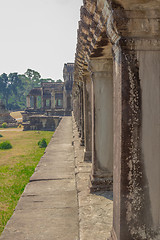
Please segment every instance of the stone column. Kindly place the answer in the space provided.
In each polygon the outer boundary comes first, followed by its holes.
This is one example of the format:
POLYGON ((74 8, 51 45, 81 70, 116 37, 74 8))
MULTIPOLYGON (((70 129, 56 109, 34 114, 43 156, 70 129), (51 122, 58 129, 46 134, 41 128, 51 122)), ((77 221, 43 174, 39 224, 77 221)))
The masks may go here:
POLYGON ((71 105, 71 111, 73 111, 73 105, 72 94, 72 90, 70 93, 71 105))
POLYGON ((80 107, 81 105, 80 109, 81 113, 80 111, 81 121, 81 127, 80 125, 81 129, 81 138, 80 145, 83 146, 84 146, 84 100, 83 96, 84 98, 83 93, 83 82, 81 82, 80 95, 80 107))
POLYGON ((66 112, 67 106, 67 95, 66 90, 64 85, 63 96, 63 107, 66 112))
POLYGON ((83 93, 84 117, 84 146, 85 144, 84 151, 84 161, 91 161, 92 155, 92 123, 91 106, 91 79, 90 72, 86 71, 84 72, 83 81, 83 93))
POLYGON ((37 96, 34 96, 34 109, 37 109, 37 96))
POLYGON ((113 145, 113 87, 113 63, 112 59, 92 59, 90 63, 91 70, 92 74, 92 167, 91 184, 90 188, 91 192, 103 189, 110 190, 112 189, 113 179, 113 145))
POLYGON ((30 102, 30 96, 27 96, 26 98, 27 108, 30 108, 31 107, 30 102))
MULTIPOLYGON (((160 166, 160 80, 160 40, 154 38, 152 33, 148 39, 137 38, 130 41, 120 41, 118 45, 114 46, 114 136, 114 216, 113 223, 112 240, 118 239, 121 240, 127 239, 131 240, 156 239, 160 239, 160 200, 160 176, 159 172, 160 166)), ((147 24, 153 23, 152 21, 148 21, 147 24)), ((142 27, 143 25, 138 26, 142 27)))
POLYGON ((51 93, 51 109, 54 110, 55 108, 55 93, 54 88, 51 93))
POLYGON ((77 107, 77 126, 79 134, 79 137, 81 137, 81 93, 80 95, 81 88, 79 83, 78 82, 78 86, 77 99, 77 104, 78 102, 77 107))
POLYGON ((79 118, 78 120, 79 114, 78 115, 79 111, 79 89, 77 85, 76 85, 74 90, 73 101, 73 107, 74 117, 78 128, 78 124, 79 118))
POLYGON ((44 110, 44 105, 43 92, 43 87, 41 90, 41 109, 44 110))

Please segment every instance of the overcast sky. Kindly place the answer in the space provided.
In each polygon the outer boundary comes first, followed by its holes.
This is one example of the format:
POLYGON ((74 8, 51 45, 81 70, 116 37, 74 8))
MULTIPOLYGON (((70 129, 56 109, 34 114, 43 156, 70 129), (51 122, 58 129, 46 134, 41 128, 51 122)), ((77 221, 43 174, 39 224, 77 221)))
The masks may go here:
POLYGON ((70 62, 74 62, 75 50, 76 50, 77 34, 78 22, 80 18, 80 7, 82 4, 82 0, 0 0, 0 75, 4 72, 8 74, 11 72, 25 73, 28 68, 30 68, 39 72, 43 78, 62 79, 62 72, 64 63, 70 62))

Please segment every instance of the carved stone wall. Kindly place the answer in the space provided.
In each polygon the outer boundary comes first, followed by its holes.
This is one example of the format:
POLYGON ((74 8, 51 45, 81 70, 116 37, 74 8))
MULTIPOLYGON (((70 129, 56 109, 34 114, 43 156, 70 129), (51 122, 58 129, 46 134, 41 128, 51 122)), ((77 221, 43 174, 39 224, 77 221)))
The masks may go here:
MULTIPOLYGON (((79 129, 82 129, 82 122, 79 118, 80 114, 77 109, 81 109, 80 102, 74 100, 78 93, 79 82, 86 84, 86 71, 90 72, 90 87, 91 91, 92 135, 92 178, 96 172, 97 166, 101 166, 102 170, 108 169, 108 158, 106 153, 104 160, 102 152, 113 146, 113 172, 114 212, 112 236, 111 239, 126 240, 132 240, 151 239, 156 240, 160 239, 160 190, 160 182, 158 169, 160 169, 160 126, 159 122, 160 116, 160 67, 160 0, 147 1, 143 0, 136 0, 132 1, 124 0, 83 0, 84 4, 81 8, 81 20, 79 24, 76 55, 75 62, 75 75, 73 93, 74 109, 74 113, 79 129), (107 140, 109 129, 107 121, 109 114, 113 121, 112 137, 108 145, 107 140), (109 94, 112 94, 113 104, 113 114, 108 110, 107 103, 109 94), (112 79, 112 90, 107 84, 107 79, 112 79), (107 63, 102 59, 111 59, 112 64, 107 63), (98 145, 103 138, 103 144, 98 145), (113 77, 110 75, 113 71, 113 77)), ((99 174, 96 179, 101 186, 107 184, 107 181, 103 182, 103 175, 99 174)), ((84 117, 86 115, 84 107, 84 117)), ((88 136, 85 132, 83 136, 88 136)), ((87 131, 85 127, 83 131, 87 131)))
POLYGON ((7 110, 6 111, 5 105, 1 99, 0 101, 0 126, 4 123, 8 123, 6 124, 10 127, 14 127, 17 126, 17 122, 10 114, 7 110))

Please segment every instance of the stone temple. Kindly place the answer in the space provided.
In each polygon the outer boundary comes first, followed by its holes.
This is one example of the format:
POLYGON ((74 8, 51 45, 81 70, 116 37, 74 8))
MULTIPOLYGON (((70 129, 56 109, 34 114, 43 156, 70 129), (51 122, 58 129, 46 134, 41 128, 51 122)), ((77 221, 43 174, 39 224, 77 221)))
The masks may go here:
MULTIPOLYGON (((69 145, 75 148, 75 163, 78 155, 78 147, 82 150, 80 154, 80 172, 84 163, 92 166, 89 174, 85 167, 84 172, 87 176, 87 181, 82 181, 82 184, 78 190, 85 203, 81 205, 81 212, 84 210, 79 219, 78 226, 82 226, 82 217, 89 216, 89 225, 83 224, 84 230, 89 229, 88 237, 83 238, 83 233, 78 232, 78 237, 62 239, 85 240, 89 239, 104 240, 160 240, 160 0, 84 0, 80 12, 81 18, 79 24, 76 54, 75 53, 74 76, 72 98, 74 123, 78 129, 78 134, 73 136, 72 140, 79 135, 77 143, 81 145, 74 147, 74 141, 69 145), (102 222, 102 214, 109 218, 106 204, 102 209, 97 222, 89 213, 93 212, 94 217, 101 204, 92 207, 86 208, 91 202, 90 198, 86 198, 81 191, 89 180, 88 190, 95 195, 100 196, 99 192, 107 193, 113 190, 113 217, 112 228, 110 237, 94 238, 93 228, 99 229, 99 236, 108 226, 102 222)), ((63 116, 68 114, 67 106, 70 107, 70 86, 69 76, 64 81, 63 99, 68 99, 62 107, 62 97, 55 90, 52 94, 48 92, 49 97, 42 90, 40 95, 42 103, 41 110, 37 109, 37 101, 38 95, 32 93, 28 99, 28 106, 26 113, 35 115, 40 113, 48 117, 53 113, 62 112, 63 116), (30 101, 34 96, 34 102, 30 101)), ((57 166, 62 169, 69 169, 62 157, 57 166)), ((61 143, 67 125, 60 131, 61 143)), ((64 68, 64 74, 69 75, 66 64, 64 68)), ((78 174, 77 168, 73 167, 74 175, 78 174)), ((56 228, 63 232, 61 226, 56 228)), ((69 233, 70 228, 66 228, 69 233)), ((61 182, 63 178, 59 178, 61 182)))
POLYGON ((7 109, 6 111, 5 105, 1 99, 0 100, 0 127, 3 123, 7 123, 8 126, 13 127, 11 126, 16 126, 17 121, 12 117, 8 111, 7 109))
POLYGON ((92 161, 92 169, 90 177, 90 192, 101 190, 108 191, 113 189, 113 225, 111 235, 112 240, 160 240, 160 0, 84 0, 80 12, 81 19, 79 23, 75 67, 73 90, 73 111, 81 139, 81 145, 84 145, 85 154, 84 161, 92 161))
POLYGON ((64 64, 63 73, 64 82, 42 82, 40 87, 32 89, 27 96, 27 108, 23 114, 22 112, 23 120, 24 130, 55 130, 58 125, 60 120, 62 116, 71 116, 72 106, 72 89, 73 81, 74 63, 68 63, 64 64))

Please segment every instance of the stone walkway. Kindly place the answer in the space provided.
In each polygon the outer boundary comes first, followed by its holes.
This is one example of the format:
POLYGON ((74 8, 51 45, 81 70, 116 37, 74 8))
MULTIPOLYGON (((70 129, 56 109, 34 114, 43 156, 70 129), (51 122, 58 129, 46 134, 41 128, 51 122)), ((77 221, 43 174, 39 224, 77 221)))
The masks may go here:
POLYGON ((79 139, 77 130, 74 120, 73 123, 73 135, 74 141, 75 163, 76 175, 77 191, 79 207, 79 240, 107 240, 110 236, 110 232, 112 227, 113 211, 113 196, 112 192, 97 192, 94 194, 89 194, 89 176, 91 172, 91 163, 83 162, 84 156, 83 158, 84 152, 84 148, 80 146, 80 139, 79 139))
POLYGON ((41 159, 23 194, 20 199, 12 217, 8 222, 0 238, 0 240, 106 240, 109 235, 112 223, 112 193, 106 193, 100 192, 96 194, 90 194, 88 187, 89 174, 91 169, 91 163, 83 163, 83 148, 80 147, 78 135, 74 122, 71 117, 64 117, 57 129, 48 146, 44 155, 41 159))

